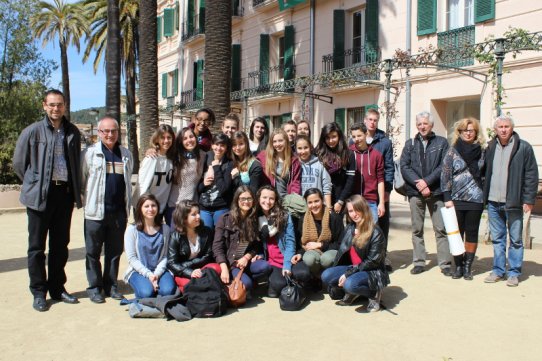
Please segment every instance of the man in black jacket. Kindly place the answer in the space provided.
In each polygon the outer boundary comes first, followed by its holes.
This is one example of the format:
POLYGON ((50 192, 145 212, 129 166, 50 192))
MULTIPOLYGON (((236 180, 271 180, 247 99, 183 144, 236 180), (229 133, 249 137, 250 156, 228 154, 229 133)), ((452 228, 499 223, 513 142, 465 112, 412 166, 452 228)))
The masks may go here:
POLYGON ((29 239, 28 256, 28 269, 30 280, 30 290, 34 297, 33 308, 40 312, 47 311, 46 295, 48 291, 52 299, 70 303, 78 303, 78 299, 67 292, 64 287, 66 276, 64 268, 68 259, 68 246, 70 239, 71 220, 74 202, 79 209, 82 205, 79 190, 81 186, 80 171, 80 151, 81 147, 79 130, 64 117, 65 106, 63 94, 57 90, 50 90, 45 94, 43 105, 46 115, 41 121, 34 123, 23 130, 17 142, 13 160, 14 170, 23 183, 21 191, 20 202, 27 207, 29 239), (45 268, 45 253, 47 233, 49 237, 48 273, 45 268))
POLYGON ((405 181, 411 210, 413 253, 413 267, 410 274, 418 274, 425 271, 426 253, 424 238, 424 227, 425 209, 428 208, 431 216, 437 244, 437 260, 442 273, 446 276, 451 276, 451 256, 442 217, 440 210, 444 205, 442 192, 440 188, 440 175, 442 168, 442 162, 448 148, 448 144, 445 138, 434 134, 431 114, 427 112, 421 112, 416 117, 416 126, 419 132, 412 141, 407 141, 403 150, 400 162, 401 173, 405 181))
POLYGON ((523 213, 532 211, 538 187, 538 168, 533 149, 529 143, 519 138, 518 134, 513 131, 514 125, 512 118, 508 116, 500 116, 495 119, 494 127, 497 137, 488 144, 486 163, 484 198, 488 205, 489 226, 494 250, 493 270, 485 279, 485 283, 494 283, 503 279, 506 274, 506 254, 507 232, 510 240, 510 245, 508 251, 508 260, 507 285, 513 287, 517 286, 519 282, 518 278, 521 274, 524 247, 522 238, 523 226, 523 213))

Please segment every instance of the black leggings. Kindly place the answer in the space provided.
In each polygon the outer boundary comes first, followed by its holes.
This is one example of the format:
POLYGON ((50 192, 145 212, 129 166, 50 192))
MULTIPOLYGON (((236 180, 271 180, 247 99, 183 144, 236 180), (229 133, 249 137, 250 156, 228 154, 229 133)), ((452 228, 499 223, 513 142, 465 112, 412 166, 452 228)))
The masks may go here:
MULTIPOLYGON (((272 271, 269 277, 269 288, 279 294, 286 285, 286 279, 283 277, 281 268, 275 266, 271 266, 272 271)), ((291 267, 292 275, 294 279, 303 283, 308 282, 311 278, 311 274, 309 269, 307 265, 301 260, 291 267)))
POLYGON ((483 210, 458 210, 457 208, 455 209, 458 222, 459 229, 461 236, 465 242, 474 243, 478 243, 478 238, 479 226, 481 221, 481 217, 483 210))

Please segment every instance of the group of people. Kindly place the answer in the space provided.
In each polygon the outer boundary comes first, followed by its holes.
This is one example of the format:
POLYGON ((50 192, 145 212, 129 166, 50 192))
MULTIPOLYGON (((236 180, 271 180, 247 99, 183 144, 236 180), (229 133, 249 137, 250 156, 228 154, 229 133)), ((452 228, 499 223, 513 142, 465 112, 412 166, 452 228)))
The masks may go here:
MULTIPOLYGON (((192 279, 202 277, 203 269, 211 269, 226 285, 242 271, 241 281, 249 292, 258 284, 267 284, 267 296, 278 297, 286 284, 286 275, 295 278, 303 287, 325 291, 341 305, 351 305, 361 296, 368 298, 367 312, 381 309, 382 290, 390 283, 386 255, 390 217, 389 196, 393 188, 394 166, 392 143, 378 127, 379 112, 369 108, 363 122, 351 125, 349 138, 334 121, 323 126, 316 146, 312 145, 310 123, 289 121, 271 131, 264 117, 253 119, 248 135, 240 129, 237 114, 229 114, 221 122, 221 132, 213 135, 209 127, 217 120, 211 108, 197 110, 189 126, 176 133, 165 123, 156 129, 141 165, 134 190, 131 183, 133 161, 130 151, 118 143, 119 127, 117 120, 106 116, 98 124, 99 141, 81 153, 79 130, 64 117, 64 96, 57 90, 48 90, 43 101, 44 119, 27 127, 19 137, 14 156, 14 169, 23 182, 20 201, 27 207, 29 238, 28 265, 34 310, 45 311, 50 307, 45 298, 76 304, 79 300, 64 288, 72 210, 84 206, 84 229, 89 300, 95 303, 105 303, 105 297, 124 299, 118 288, 119 261, 124 250, 129 264, 123 280, 132 287, 136 298, 170 295, 183 289, 192 279), (48 272, 44 268, 47 235, 49 239, 48 272), (127 226, 127 219, 133 206, 134 223, 127 226), (104 248, 103 268, 99 257, 104 248)), ((511 117, 498 117, 495 123, 496 138, 486 147, 477 119, 465 118, 455 125, 451 148, 445 138, 434 135, 431 114, 423 112, 416 117, 417 135, 405 145, 399 167, 405 181, 412 214, 413 274, 424 272, 426 254, 423 238, 423 221, 426 206, 431 213, 437 241, 438 263, 444 275, 472 280, 472 269, 483 205, 487 201, 495 253, 494 269, 485 282, 495 282, 508 276, 507 285, 517 285, 522 261, 521 218, 533 206, 539 176, 532 148, 514 132, 511 117), (461 234, 465 241, 466 254, 454 257, 454 270, 440 211, 440 207, 455 207, 461 234), (506 275, 506 231, 510 232, 509 269, 506 275)))

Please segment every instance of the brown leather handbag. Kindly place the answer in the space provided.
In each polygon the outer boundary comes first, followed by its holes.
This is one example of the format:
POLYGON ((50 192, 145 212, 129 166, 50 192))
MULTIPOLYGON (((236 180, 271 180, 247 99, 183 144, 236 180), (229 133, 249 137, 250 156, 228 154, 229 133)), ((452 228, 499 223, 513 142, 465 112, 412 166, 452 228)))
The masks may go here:
POLYGON ((240 269, 240 271, 237 275, 227 287, 228 291, 229 300, 232 307, 238 307, 243 306, 246 302, 246 298, 247 292, 245 286, 241 281, 242 276, 244 271, 240 269))

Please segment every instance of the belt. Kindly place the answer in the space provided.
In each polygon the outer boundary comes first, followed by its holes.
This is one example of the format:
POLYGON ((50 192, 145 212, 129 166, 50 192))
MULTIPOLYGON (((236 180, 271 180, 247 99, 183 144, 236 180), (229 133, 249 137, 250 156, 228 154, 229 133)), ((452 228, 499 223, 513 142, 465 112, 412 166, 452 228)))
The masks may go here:
POLYGON ((57 186, 68 186, 68 182, 67 181, 53 180, 51 182, 52 185, 57 186))

